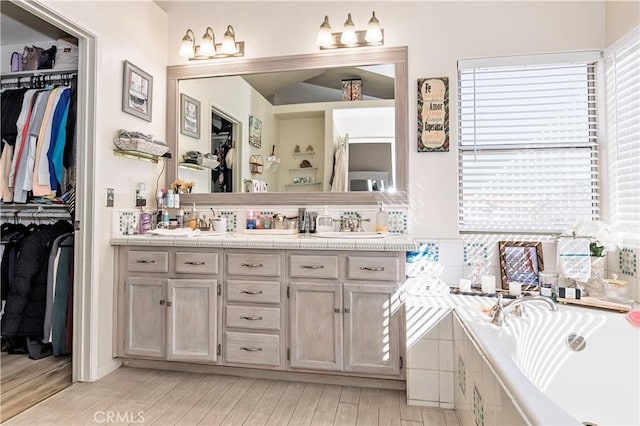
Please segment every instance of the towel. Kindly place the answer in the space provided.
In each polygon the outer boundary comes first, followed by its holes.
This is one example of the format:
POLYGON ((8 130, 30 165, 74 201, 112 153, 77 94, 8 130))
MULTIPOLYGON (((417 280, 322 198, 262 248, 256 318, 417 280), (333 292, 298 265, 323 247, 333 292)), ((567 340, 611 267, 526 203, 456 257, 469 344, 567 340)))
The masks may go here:
POLYGON ((186 228, 166 229, 160 228, 147 231, 148 234, 158 235, 163 236, 186 237, 192 237, 198 235, 201 231, 198 229, 193 230, 187 227, 186 228))
POLYGON ((589 239, 583 238, 560 238, 557 247, 559 271, 561 276, 572 279, 579 282, 587 282, 590 277, 591 268, 590 255, 590 243, 589 239))

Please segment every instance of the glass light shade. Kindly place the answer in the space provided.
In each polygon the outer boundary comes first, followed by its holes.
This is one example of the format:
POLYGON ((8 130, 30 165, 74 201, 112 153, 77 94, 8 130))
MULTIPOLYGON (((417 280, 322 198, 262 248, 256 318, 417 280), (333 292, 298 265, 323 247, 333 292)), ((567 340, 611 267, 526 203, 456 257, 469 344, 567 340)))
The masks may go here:
POLYGON ((199 55, 206 56, 215 56, 216 52, 214 34, 212 28, 208 27, 205 33, 202 37, 202 41, 199 48, 199 55))
POLYGON ((366 30, 365 40, 370 43, 375 43, 383 41, 383 37, 379 22, 375 15, 375 11, 374 11, 368 23, 367 32, 366 30))
POLYGON ((333 37, 331 31, 330 24, 329 26, 328 16, 325 16, 324 20, 321 26, 317 36, 316 43, 318 46, 327 47, 331 46, 333 43, 333 37))
POLYGON ((184 58, 192 58, 195 56, 194 39, 195 38, 193 33, 191 30, 187 30, 187 32, 183 38, 181 44, 179 51, 179 55, 184 58))
POLYGON ((341 35, 340 42, 343 44, 348 45, 357 44, 357 37, 354 24, 351 17, 350 12, 346 21, 345 20, 343 31, 341 35))
POLYGON ((224 35, 224 36, 221 48, 221 52, 225 54, 235 54, 238 50, 236 45, 234 32, 233 27, 229 25, 224 35))

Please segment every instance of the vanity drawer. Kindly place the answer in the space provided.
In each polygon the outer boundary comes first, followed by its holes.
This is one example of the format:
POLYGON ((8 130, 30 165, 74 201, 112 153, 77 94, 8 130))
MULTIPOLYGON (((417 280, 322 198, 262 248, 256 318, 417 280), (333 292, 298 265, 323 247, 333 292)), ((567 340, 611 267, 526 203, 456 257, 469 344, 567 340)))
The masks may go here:
POLYGON ((386 257, 362 256, 347 256, 347 275, 348 279, 393 281, 397 282, 400 281, 400 271, 399 258, 390 256, 386 257))
POLYGON ((280 282, 264 282, 231 280, 227 280, 226 285, 226 296, 228 301, 237 302, 270 303, 280 303, 280 282))
POLYGON ((226 306, 226 327, 233 328, 242 328, 260 330, 280 330, 280 308, 270 307, 233 306, 226 306))
POLYGON ((225 332, 225 361, 229 363, 255 364, 259 365, 280 366, 280 354, 279 335, 273 335, 253 333, 229 332, 225 332))
POLYGON ((289 255, 289 276, 297 278, 319 278, 338 279, 338 256, 332 255, 325 256, 323 255, 289 255))
POLYGON ((227 253, 227 275, 261 276, 277 277, 281 275, 280 266, 280 255, 236 253, 227 253))
POLYGON ((218 274, 218 253, 194 252, 176 252, 176 256, 175 273, 194 274, 218 274))
POLYGON ((168 252, 150 251, 129 251, 127 255, 127 271, 136 272, 153 272, 168 273, 168 252))

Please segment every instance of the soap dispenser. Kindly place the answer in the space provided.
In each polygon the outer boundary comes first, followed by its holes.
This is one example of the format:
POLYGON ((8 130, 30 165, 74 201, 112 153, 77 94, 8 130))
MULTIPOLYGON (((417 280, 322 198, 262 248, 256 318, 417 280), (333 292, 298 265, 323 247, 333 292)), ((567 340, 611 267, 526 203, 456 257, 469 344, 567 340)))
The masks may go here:
POLYGON ((387 214, 384 210, 383 206, 383 202, 379 202, 379 210, 376 215, 376 224, 375 231, 378 233, 388 233, 388 219, 387 214))
POLYGON ((318 215, 316 219, 316 232, 320 233, 327 232, 333 232, 333 218, 329 214, 327 206, 324 206, 324 210, 322 214, 318 215))

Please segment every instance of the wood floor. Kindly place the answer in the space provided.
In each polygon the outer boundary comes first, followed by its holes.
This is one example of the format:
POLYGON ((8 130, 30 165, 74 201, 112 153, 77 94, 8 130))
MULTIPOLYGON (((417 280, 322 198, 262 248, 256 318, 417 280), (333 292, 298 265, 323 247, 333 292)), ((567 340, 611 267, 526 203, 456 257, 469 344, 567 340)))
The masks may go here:
POLYGON ((214 425, 367 425, 397 425, 401 426, 440 425, 446 426, 459 425, 457 416, 453 410, 429 409, 407 406, 404 391, 400 391, 243 378, 227 376, 122 367, 95 383, 77 383, 65 390, 10 420, 7 425, 35 425, 134 424, 189 425, 201 424, 214 425))
POLYGON ((0 356, 0 422, 4 422, 19 413, 52 396, 62 390, 72 385, 71 356, 52 357, 52 356, 36 360, 29 359, 26 354, 9 354, 2 352, 0 356))

